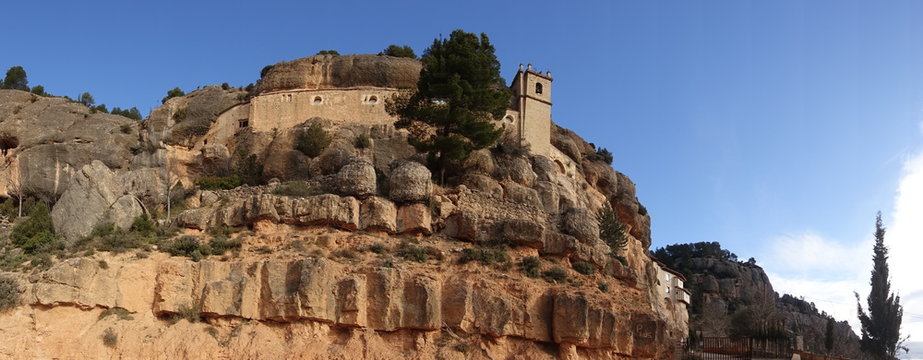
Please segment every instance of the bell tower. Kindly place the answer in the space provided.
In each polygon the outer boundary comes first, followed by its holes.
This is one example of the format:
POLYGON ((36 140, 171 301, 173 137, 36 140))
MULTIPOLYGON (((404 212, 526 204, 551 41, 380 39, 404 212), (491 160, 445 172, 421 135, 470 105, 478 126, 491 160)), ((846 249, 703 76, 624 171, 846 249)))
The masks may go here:
POLYGON ((521 64, 511 86, 514 94, 513 109, 519 113, 517 126, 520 140, 524 143, 529 144, 533 153, 549 156, 551 150, 550 136, 551 118, 551 101, 552 81, 551 72, 547 71, 543 74, 533 69, 532 63, 525 70, 521 64))

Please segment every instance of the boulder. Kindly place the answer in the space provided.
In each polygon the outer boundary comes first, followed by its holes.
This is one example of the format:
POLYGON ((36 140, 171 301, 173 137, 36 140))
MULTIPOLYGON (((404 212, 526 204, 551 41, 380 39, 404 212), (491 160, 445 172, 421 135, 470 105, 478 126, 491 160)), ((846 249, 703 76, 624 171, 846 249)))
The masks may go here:
POLYGON ((364 230, 376 230, 391 233, 395 232, 397 228, 396 222, 397 212, 395 205, 386 199, 378 197, 371 197, 361 202, 360 206, 359 225, 359 229, 364 230))
POLYGON ((349 230, 354 230, 358 227, 359 219, 359 203, 354 197, 342 197, 331 194, 323 194, 323 195, 294 199, 292 204, 294 220, 301 225, 328 225, 338 227, 349 230))
POLYGON ((560 211, 560 194, 557 187, 554 183, 547 181, 537 181, 534 187, 545 211, 550 214, 558 214, 560 211))
POLYGON ((335 177, 335 182, 334 186, 339 194, 343 195, 360 197, 364 198, 375 194, 377 190, 377 181, 375 169, 370 161, 364 158, 357 157, 338 171, 335 177))
POLYGON ((432 193, 432 188, 431 173, 426 167, 419 163, 411 161, 403 161, 396 165, 392 171, 389 181, 389 186, 390 192, 389 196, 391 200, 399 203, 408 202, 420 202, 428 200, 432 193))
POLYGON ((479 221, 478 216, 475 212, 466 210, 460 210, 455 212, 446 219, 446 226, 445 233, 450 236, 466 241, 473 242, 478 241, 479 235, 478 225, 479 221))
POLYGON ((396 222, 397 228, 397 232, 402 234, 411 233, 420 233, 428 235, 432 232, 431 223, 432 221, 430 208, 423 204, 416 203, 402 206, 398 209, 396 222))
POLYGON ((509 175, 512 180, 524 186, 531 187, 538 177, 533 170, 530 161, 522 157, 517 157, 510 160, 509 163, 509 175))
POLYGON ((310 89, 367 86, 398 88, 416 86, 422 64, 418 60, 398 57, 369 55, 317 55, 274 64, 259 81, 256 86, 256 92, 260 93, 288 89, 310 89))
POLYGON ((587 243, 596 243, 599 239, 599 225, 595 214, 583 208, 569 208, 561 217, 561 230, 566 234, 572 235, 582 242, 587 243))
POLYGON ((179 214, 176 218, 177 224, 179 227, 202 230, 207 230, 211 221, 214 216, 216 210, 209 208, 199 208, 197 209, 193 209, 187 210, 179 214))
POLYGON ((504 198, 510 201, 530 207, 541 209, 545 209, 537 191, 533 189, 516 183, 508 182, 504 182, 502 185, 504 190, 503 193, 504 198))
POLYGON ((466 173, 476 173, 489 176, 494 172, 496 165, 493 157, 489 149, 483 149, 472 152, 470 156, 465 161, 463 165, 466 173))
POLYGON ((503 235, 505 240, 513 244, 531 247, 537 249, 541 249, 544 245, 544 239, 545 227, 542 223, 529 219, 510 219, 505 222, 503 226, 503 235))
POLYGON ((128 229, 135 218, 143 213, 142 207, 133 196, 123 194, 124 190, 114 173, 100 161, 95 161, 85 166, 75 174, 70 185, 55 205, 51 212, 51 217, 56 233, 65 236, 70 242, 88 236, 98 224, 110 222, 121 228, 128 229))
POLYGON ((476 174, 466 174, 461 182, 468 188, 482 192, 492 197, 499 199, 503 197, 503 187, 495 180, 487 176, 476 174))

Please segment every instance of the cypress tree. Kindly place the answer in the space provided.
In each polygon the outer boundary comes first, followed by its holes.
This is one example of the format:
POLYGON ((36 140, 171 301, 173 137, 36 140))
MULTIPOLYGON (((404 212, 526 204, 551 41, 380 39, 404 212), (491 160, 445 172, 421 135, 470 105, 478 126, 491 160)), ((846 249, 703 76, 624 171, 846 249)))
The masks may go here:
POLYGON ((903 312, 903 308, 900 304, 900 297, 891 292, 890 287, 889 268, 887 263, 888 257, 888 250, 884 243, 885 229, 882 224, 880 211, 876 219, 875 242, 870 284, 871 290, 867 298, 867 313, 863 308, 860 302, 858 293, 855 294, 857 301, 858 315, 861 325, 861 349, 875 359, 894 359, 898 349, 906 350, 900 337, 900 329, 903 312))
POLYGON ((425 52, 421 60, 423 64, 416 91, 390 100, 387 105, 388 112, 399 117, 395 127, 411 130, 409 141, 419 152, 426 152, 439 174, 440 182, 444 181, 446 168, 452 164, 465 160, 472 151, 489 147, 499 139, 503 130, 494 125, 492 120, 501 118, 510 104, 511 94, 500 74, 500 64, 486 34, 477 35, 460 30, 454 30, 448 39, 436 39, 425 52))
POLYGON ((835 334, 835 320, 831 317, 827 319, 824 344, 826 351, 828 355, 832 352, 834 346, 835 334))

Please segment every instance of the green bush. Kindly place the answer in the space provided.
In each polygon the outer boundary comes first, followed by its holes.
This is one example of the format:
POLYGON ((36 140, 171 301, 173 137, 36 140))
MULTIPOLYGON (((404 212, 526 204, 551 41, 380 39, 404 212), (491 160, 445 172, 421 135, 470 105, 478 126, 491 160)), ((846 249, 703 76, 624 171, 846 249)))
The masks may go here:
POLYGON ((223 255, 229 250, 233 250, 240 249, 242 243, 240 239, 228 239, 224 237, 219 236, 210 240, 207 251, 203 251, 200 247, 200 252, 204 255, 223 255))
POLYGON ((579 273, 585 275, 593 275, 595 272, 595 267, 588 263, 580 261, 572 263, 572 268, 579 273))
POLYGON ((18 283, 15 279, 8 277, 0 277, 0 312, 13 307, 18 304, 19 296, 19 287, 18 283))
POLYGON ((314 123, 300 133, 297 137, 295 143, 295 149, 312 158, 316 157, 321 154, 324 149, 333 141, 325 129, 318 123, 314 123))
POLYGON ((604 293, 607 293, 609 289, 609 284, 601 280, 600 279, 597 283, 597 286, 600 291, 604 293))
POLYGON ((354 140, 353 144, 355 148, 360 149, 365 149, 370 147, 371 145, 371 140, 369 136, 364 134, 359 134, 354 140))
POLYGON ((328 55, 339 56, 340 54, 335 50, 322 50, 315 54, 318 55, 328 55))
POLYGON ((543 272, 542 275, 546 281, 551 282, 562 283, 566 281, 567 277, 566 271, 560 267, 556 266, 552 268, 543 272))
POLYGON ((522 259, 520 266, 525 274, 527 276, 531 278, 538 278, 541 274, 541 266, 540 261, 538 257, 530 256, 522 259))
POLYGON ((186 107, 185 107, 178 109, 173 113, 173 117, 176 122, 180 122, 184 120, 185 120, 188 111, 186 107))
POLYGON ((118 341, 118 337, 114 330, 111 328, 107 328, 102 336, 103 344, 109 347, 114 347, 117 345, 118 341))
POLYGON ((273 190, 273 194, 294 197, 303 197, 317 195, 323 192, 312 186, 306 181, 299 181, 287 181, 281 184, 273 190))
POLYGON ((131 125, 129 124, 123 124, 120 126, 120 130, 123 134, 127 134, 131 133, 132 129, 131 125))
POLYGON ((177 310, 178 310, 177 316, 182 319, 185 319, 191 323, 195 323, 203 320, 200 311, 197 307, 193 306, 180 305, 177 310))
POLYGON ((591 161, 601 161, 611 165, 613 161, 613 156, 611 152, 605 148, 598 148, 595 153, 591 153, 586 157, 591 161))
POLYGON ((382 254, 387 252, 387 249, 383 244, 379 243, 375 243, 369 247, 369 250, 377 254, 382 254))
POLYGON ((28 219, 14 226, 10 234, 10 238, 13 244, 21 248, 28 253, 33 253, 42 248, 53 245, 59 240, 53 234, 53 227, 47 206, 42 202, 40 202, 30 210, 28 219))
POLYGON ((223 255, 229 250, 239 249, 242 242, 238 239, 228 239, 223 236, 219 236, 212 239, 205 245, 197 236, 186 236, 182 236, 162 246, 161 250, 175 256, 186 256, 197 262, 205 256, 212 255, 223 255))
POLYGON ((198 238, 193 236, 182 236, 163 246, 163 251, 167 252, 174 256, 192 256, 193 253, 199 250, 200 242, 198 238))
POLYGON ((173 88, 175 89, 169 90, 167 92, 167 97, 166 95, 163 99, 162 97, 162 103, 164 103, 171 98, 175 97, 184 96, 185 92, 178 87, 173 88))
POLYGON ((420 246, 414 245, 408 242, 404 242, 401 246, 395 253, 398 256, 405 259, 417 262, 426 262, 430 260, 442 260, 443 258, 441 252, 437 249, 430 246, 420 246))
POLYGON ((147 214, 143 214, 137 217, 133 222, 130 228, 130 232, 134 232, 146 237, 152 237, 156 235, 156 227, 147 214))
POLYGON ((203 190, 229 190, 241 186, 242 182, 239 176, 235 175, 229 176, 210 176, 201 178, 195 181, 197 187, 203 190))
POLYGON ((378 54, 381 55, 386 55, 396 57, 403 57, 415 59, 417 57, 414 51, 411 47, 406 45, 400 46, 392 44, 378 54))
POLYGON ((510 261, 510 258, 506 251, 500 248, 466 248, 462 250, 462 254, 459 260, 459 263, 464 264, 474 261, 480 262, 481 264, 490 265, 500 263, 506 263, 510 261))

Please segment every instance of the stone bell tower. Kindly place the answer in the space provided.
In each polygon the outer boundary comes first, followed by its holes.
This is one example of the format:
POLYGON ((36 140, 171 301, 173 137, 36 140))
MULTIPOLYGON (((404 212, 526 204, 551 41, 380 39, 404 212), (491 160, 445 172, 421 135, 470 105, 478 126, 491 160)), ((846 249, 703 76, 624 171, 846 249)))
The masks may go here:
POLYGON ((552 81, 551 72, 547 71, 543 74, 533 69, 532 64, 528 65, 525 70, 521 64, 512 82, 511 88, 514 95, 511 112, 505 119, 507 123, 515 119, 516 123, 514 127, 518 133, 520 140, 524 143, 529 144, 533 153, 549 156, 551 149, 550 137, 551 125, 551 99, 552 81))

